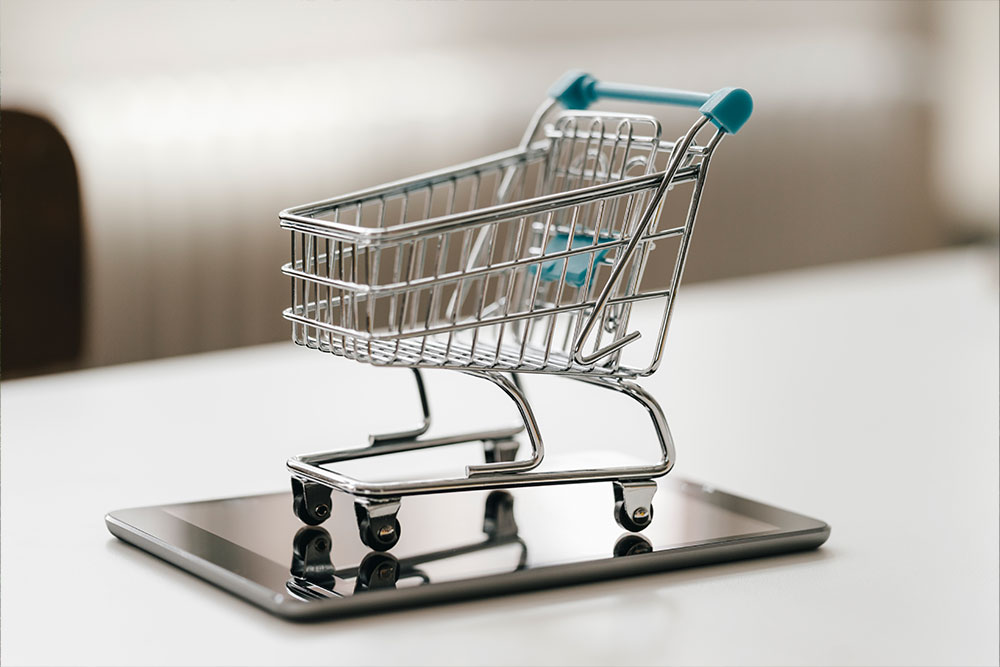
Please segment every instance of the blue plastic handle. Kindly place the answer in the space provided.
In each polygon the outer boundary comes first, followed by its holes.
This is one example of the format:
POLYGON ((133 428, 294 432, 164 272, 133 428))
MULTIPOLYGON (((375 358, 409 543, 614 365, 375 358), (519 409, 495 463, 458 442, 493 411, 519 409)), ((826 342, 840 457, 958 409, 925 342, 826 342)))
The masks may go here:
POLYGON ((569 71, 559 79, 549 88, 549 95, 569 109, 585 109, 600 98, 629 100, 678 105, 698 108, 714 124, 725 132, 733 134, 739 131, 749 118, 753 109, 752 96, 742 88, 724 88, 711 93, 703 93, 599 81, 591 75, 578 71, 569 71))

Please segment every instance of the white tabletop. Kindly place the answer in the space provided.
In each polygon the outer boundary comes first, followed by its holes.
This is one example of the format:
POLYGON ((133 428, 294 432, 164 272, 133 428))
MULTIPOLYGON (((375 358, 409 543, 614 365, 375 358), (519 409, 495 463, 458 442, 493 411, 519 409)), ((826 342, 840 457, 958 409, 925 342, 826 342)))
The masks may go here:
MULTIPOLYGON (((284 458, 323 446, 355 445, 368 431, 408 425, 417 412, 406 371, 369 368, 285 343, 3 383, 2 388, 1 652, 2 664, 804 664, 998 664, 1000 498, 997 265, 994 252, 966 249, 686 287, 677 305, 663 369, 643 383, 664 404, 678 447, 677 474, 825 520, 834 528, 828 544, 815 552, 327 623, 299 626, 272 616, 110 537, 103 525, 105 511, 125 507, 285 489, 284 458)), ((570 451, 587 441, 650 453, 649 426, 628 404, 603 408, 597 423, 579 418, 571 393, 588 389, 558 378, 528 379, 549 451, 570 451)), ((459 374, 438 372, 429 377, 432 407, 449 426, 506 423, 514 412, 492 387, 459 374)))

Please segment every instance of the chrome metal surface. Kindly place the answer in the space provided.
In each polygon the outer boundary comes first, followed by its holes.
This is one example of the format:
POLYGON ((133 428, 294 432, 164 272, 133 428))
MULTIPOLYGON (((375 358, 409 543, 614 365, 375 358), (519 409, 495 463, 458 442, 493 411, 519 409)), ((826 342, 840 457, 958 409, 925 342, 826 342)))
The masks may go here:
POLYGON ((425 434, 429 429, 431 425, 431 418, 429 404, 427 397, 422 375, 419 369, 413 368, 413 372, 416 382, 422 409, 423 417, 421 424, 413 429, 391 433, 381 434, 373 434, 369 436, 369 444, 374 446, 397 441, 407 441, 425 434))
POLYGON ((296 456, 287 462, 293 476, 370 499, 452 491, 593 481, 624 482, 623 502, 641 515, 649 480, 667 473, 674 463, 674 447, 663 412, 652 397, 629 380, 654 373, 661 360, 673 304, 681 280, 710 159, 725 133, 716 129, 703 144, 696 138, 711 126, 703 115, 676 141, 662 140, 660 123, 651 116, 593 111, 559 111, 551 98, 536 110, 518 148, 450 168, 282 211, 279 224, 291 234, 291 261, 281 269, 292 282, 292 305, 285 312, 297 344, 376 366, 402 366, 414 369, 424 421, 415 429, 370 437, 369 447, 296 456), (536 418, 515 377, 522 372, 562 375, 626 394, 650 413, 661 449, 660 461, 644 466, 538 471, 545 450, 536 418), (524 426, 429 438, 430 410, 420 371, 426 367, 458 370, 494 383, 516 404, 524 426), (523 458, 487 455, 487 463, 468 466, 463 477, 384 482, 363 482, 324 466, 352 459, 481 440, 487 450, 524 430, 530 447, 523 458), (652 300, 663 304, 659 329, 650 345, 636 345, 643 332, 628 330, 632 303, 652 300), (672 267, 659 277, 647 271, 656 244, 671 245, 672 267), (686 214, 673 223, 666 202, 686 196, 686 214))
POLYGON ((392 498, 390 499, 359 499, 358 502, 364 506, 365 510, 370 517, 381 517, 394 515, 399 511, 400 505, 400 498, 392 498))
MULTIPOLYGON (((306 481, 316 482, 361 498, 392 498, 409 495, 435 493, 463 490, 507 488, 578 482, 637 480, 648 480, 667 474, 673 466, 675 457, 674 443, 663 411, 653 397, 639 386, 629 381, 597 378, 586 378, 587 383, 621 392, 639 402, 649 414, 660 445, 661 456, 658 462, 651 465, 577 469, 554 471, 531 471, 541 459, 537 451, 525 464, 526 471, 512 473, 508 469, 483 466, 481 472, 463 477, 374 482, 366 482, 323 467, 327 464, 352 460, 365 457, 442 445, 494 439, 492 433, 470 434, 479 437, 451 438, 444 442, 414 440, 408 443, 394 443, 382 451, 373 451, 381 448, 367 447, 359 449, 340 450, 296 456, 289 459, 287 465, 292 474, 306 481)), ((522 413, 528 433, 539 431, 533 415, 530 411, 522 413)), ((515 395, 509 394, 516 402, 515 395)))

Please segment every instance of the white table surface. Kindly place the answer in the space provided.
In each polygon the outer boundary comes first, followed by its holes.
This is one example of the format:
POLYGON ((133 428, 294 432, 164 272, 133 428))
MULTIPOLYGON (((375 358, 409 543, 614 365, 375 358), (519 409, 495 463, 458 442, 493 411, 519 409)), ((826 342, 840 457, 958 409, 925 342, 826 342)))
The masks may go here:
MULTIPOLYGON (((644 384, 665 406, 678 446, 677 474, 826 520, 834 530, 827 545, 815 552, 313 625, 292 625, 113 539, 102 524, 105 511, 125 507, 285 489, 284 458, 316 447, 318 439, 351 446, 370 430, 407 424, 417 412, 406 371, 372 369, 286 343, 2 383, 1 657, 3 664, 811 664, 998 664, 999 493, 998 270, 994 251, 962 249, 687 287, 678 302, 664 367, 644 384), (376 408, 376 400, 400 407, 392 412, 376 408)), ((529 382, 550 451, 571 451, 583 441, 649 452, 651 432, 638 411, 616 423, 610 405, 594 423, 579 419, 576 383, 545 377, 529 382), (569 394, 548 390, 570 384, 569 394)), ((457 374, 431 374, 432 408, 451 426, 505 422, 514 411, 491 386, 457 374)))

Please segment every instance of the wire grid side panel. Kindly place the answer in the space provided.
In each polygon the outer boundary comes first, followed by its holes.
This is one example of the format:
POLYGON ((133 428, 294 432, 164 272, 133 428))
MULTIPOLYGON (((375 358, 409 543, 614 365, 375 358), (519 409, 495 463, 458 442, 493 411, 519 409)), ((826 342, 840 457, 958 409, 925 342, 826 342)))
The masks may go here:
MULTIPOLYGON (((576 340, 621 251, 649 203, 650 190, 551 210, 537 216, 507 219, 380 247, 361 248, 309 234, 293 233, 293 266, 317 279, 293 280, 293 314, 306 324, 294 327, 296 342, 371 363, 554 372, 591 372, 571 362, 576 340), (377 292, 364 291, 363 286, 376 286, 377 292)), ((583 187, 648 173, 669 157, 658 137, 659 128, 654 121, 639 135, 631 118, 575 115, 562 117, 548 131, 552 146, 544 162, 478 174, 466 183, 455 180, 427 186, 423 200, 415 189, 401 203, 377 201, 377 221, 387 226, 407 221, 416 200, 433 210, 433 201, 446 191, 446 213, 527 195, 583 187)), ((596 350, 626 336, 632 302, 651 297, 666 299, 670 289, 642 280, 654 242, 680 235, 684 227, 683 211, 663 225, 658 214, 625 269, 584 352, 596 350)), ((636 371, 622 366, 620 352, 599 361, 599 371, 630 375, 636 371)), ((363 204, 345 207, 363 218, 363 204)), ((673 269, 663 264, 655 273, 669 276, 673 269)))
MULTIPOLYGON (((430 280, 404 280, 398 288, 373 293, 335 287, 308 280, 297 280, 304 301, 295 305, 291 312, 305 321, 298 328, 297 342, 371 363, 532 370, 550 372, 580 372, 571 360, 573 345, 627 238, 621 235, 648 204, 648 190, 566 208, 551 210, 539 216, 506 219, 477 229, 462 229, 409 243, 411 256, 422 241, 461 247, 463 270, 445 273, 430 280), (556 233, 556 218, 604 232, 591 237, 585 245, 570 245, 556 233)), ((636 280, 618 282, 593 345, 605 345, 622 335, 626 304, 640 296, 636 280)), ((364 279, 371 250, 362 249, 352 265, 353 249, 340 251, 349 274, 358 266, 358 279, 364 279)), ((321 259, 327 240, 312 238, 321 259)), ((299 243, 309 250, 311 235, 297 234, 299 243)), ((637 263, 642 255, 636 254, 627 266, 637 263)))
MULTIPOLYGON (((315 234, 291 231, 291 260, 287 268, 293 275, 290 313, 300 321, 293 320, 293 338, 297 343, 314 346, 330 342, 330 328, 368 335, 386 328, 390 309, 395 311, 399 304, 395 299, 387 305, 365 298, 366 288, 430 279, 448 271, 454 272, 471 250, 471 236, 467 234, 461 240, 450 237, 365 247, 315 234), (327 328, 317 330, 301 321, 317 322, 327 328)), ((486 165, 469 173, 441 176, 416 182, 400 192, 385 195, 375 194, 329 208, 312 217, 364 228, 384 228, 487 207, 508 201, 536 196, 541 184, 543 156, 526 155, 511 166, 486 165)))
POLYGON ((551 144, 545 192, 562 192, 653 173, 661 138, 661 128, 657 119, 647 116, 574 111, 561 114, 553 124, 546 127, 546 135, 551 144))
MULTIPOLYGON (((527 257, 521 257, 517 245, 525 246, 540 230, 543 239, 559 211, 551 211, 539 217, 506 220, 489 226, 495 231, 477 251, 468 251, 467 269, 422 281, 406 281, 397 289, 372 294, 300 280, 305 303, 292 310, 314 326, 298 326, 297 342, 369 363, 458 368, 488 368, 556 373, 605 372, 634 376, 636 367, 623 366, 618 353, 603 359, 599 368, 584 368, 571 362, 575 342, 627 239, 599 239, 598 245, 566 250, 566 245, 529 248, 527 257), (582 281, 575 283, 567 278, 569 264, 582 258, 586 267, 582 281)), ((600 315, 600 325, 583 351, 589 353, 624 337, 628 332, 631 303, 646 298, 665 300, 669 292, 654 281, 651 287, 643 276, 654 242, 641 242, 611 294, 611 301, 600 315)), ((561 211, 569 218, 593 215, 607 221, 589 223, 604 229, 626 229, 643 211, 650 193, 641 192, 561 211)), ((652 264, 661 278, 671 274, 679 257, 677 239, 683 228, 683 219, 674 227, 661 224, 650 236, 666 233, 655 240, 667 253, 664 261, 652 264)), ((352 251, 342 251, 347 276, 354 270, 362 281, 372 252, 361 249, 357 263, 351 263, 352 251)), ((469 229, 449 233, 453 245, 461 245, 469 229)), ((644 340, 655 340, 656 331, 643 331, 644 340)), ((328 240, 317 239, 322 249, 328 240)))

